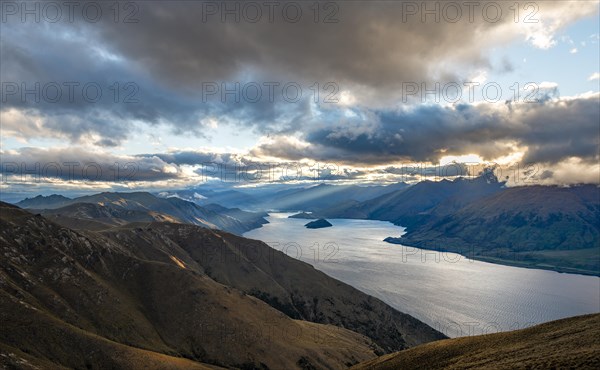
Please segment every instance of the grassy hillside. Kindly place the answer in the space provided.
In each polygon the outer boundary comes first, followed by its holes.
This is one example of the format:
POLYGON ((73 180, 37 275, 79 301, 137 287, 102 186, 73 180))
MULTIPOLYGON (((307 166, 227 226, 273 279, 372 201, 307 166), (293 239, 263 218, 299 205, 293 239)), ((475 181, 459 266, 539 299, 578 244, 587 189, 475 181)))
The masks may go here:
POLYGON ((130 251, 141 258, 155 259, 170 253, 185 263, 188 268, 205 274, 216 281, 258 298, 279 310, 291 318, 344 327, 372 338, 384 351, 389 352, 417 345, 426 342, 443 338, 441 334, 409 315, 396 311, 381 301, 328 276, 306 263, 292 258, 260 241, 252 240, 230 234, 199 228, 195 226, 164 223, 133 224, 101 232, 108 240, 117 240, 129 246, 130 251))
POLYGON ((561 271, 596 275, 600 274, 600 191, 595 185, 566 188, 547 186, 538 186, 509 188, 472 202, 451 214, 440 216, 410 229, 404 237, 390 241, 423 248, 449 250, 474 258, 526 267, 546 268, 561 271))
MULTIPOLYGON (((264 244, 192 225, 158 223, 110 228, 111 232, 74 231, 5 203, 0 203, 0 301, 0 362, 6 366, 23 367, 28 364, 49 368, 204 368, 209 365, 242 369, 311 368, 342 369, 385 351, 376 342, 389 343, 397 348, 404 348, 410 343, 437 339, 442 335, 410 316, 401 314, 380 302, 349 288, 304 264, 285 263, 292 258, 280 254, 280 265, 267 273, 259 272, 257 265, 228 261, 222 268, 197 257, 216 250, 228 250, 231 245, 264 244), (334 321, 306 320, 306 313, 292 317, 281 311, 273 304, 247 293, 252 288, 260 290, 264 282, 281 287, 281 299, 295 292, 308 292, 315 287, 340 287, 330 291, 331 302, 341 306, 322 310, 348 326, 328 325, 334 321), (358 320, 369 320, 370 309, 353 304, 372 300, 375 314, 389 315, 388 324, 401 331, 375 331, 375 321, 366 321, 362 328, 358 320), (351 325, 373 332, 373 338, 348 330, 351 325), (404 326, 406 322, 412 324, 419 337, 404 326), (214 278, 229 273, 230 281, 214 278), (210 275, 207 267, 219 267, 210 275)), ((319 312, 318 307, 310 307, 312 312, 319 312)))
POLYGON ((426 344, 410 349, 377 358, 352 367, 353 370, 450 369, 573 369, 600 369, 600 314, 595 314, 559 320, 516 331, 444 340, 426 344))

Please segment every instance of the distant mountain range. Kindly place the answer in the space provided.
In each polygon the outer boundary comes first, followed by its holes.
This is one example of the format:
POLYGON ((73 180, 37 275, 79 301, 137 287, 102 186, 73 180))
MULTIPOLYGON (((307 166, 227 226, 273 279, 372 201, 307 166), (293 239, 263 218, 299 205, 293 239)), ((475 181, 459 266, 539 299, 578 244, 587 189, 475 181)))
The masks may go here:
POLYGON ((409 187, 404 183, 397 183, 392 185, 382 186, 335 185, 322 184, 315 186, 305 188, 284 190, 273 194, 263 203, 270 209, 285 211, 291 211, 298 210, 315 212, 327 209, 341 203, 350 202, 362 202, 409 187))
POLYGON ((216 205, 202 206, 176 197, 162 198, 146 192, 118 193, 105 192, 97 194, 70 199, 60 195, 40 196, 26 199, 16 204, 20 207, 34 210, 59 222, 66 226, 76 229, 82 228, 87 229, 93 228, 97 230, 130 222, 141 222, 164 221, 186 223, 212 228, 216 228, 238 234, 254 229, 268 222, 264 219, 265 213, 246 212, 239 209, 230 209, 216 205))
MULTIPOLYGON (((76 231, 54 223, 63 217, 54 213, 52 221, 0 201, 0 365, 10 368, 34 367, 45 368, 146 368, 198 369, 219 368, 262 369, 296 368, 303 369, 342 369, 381 354, 444 338, 442 334, 410 316, 397 311, 382 302, 322 273, 305 263, 287 256, 261 242, 190 224, 166 222, 132 222, 96 231, 80 229, 76 231)), ((146 203, 142 211, 147 212, 148 194, 136 194, 129 198, 113 194, 105 194, 56 209, 75 207, 77 213, 114 211, 126 218, 130 209, 146 203), (92 200, 103 199, 101 207, 88 207, 92 200)), ((132 217, 146 217, 133 211, 132 217)))
POLYGON ((201 187, 202 188, 176 190, 172 191, 163 191, 156 194, 158 196, 162 198, 168 198, 175 197, 192 202, 202 206, 210 204, 217 204, 226 207, 237 207, 245 209, 250 209, 257 210, 261 209, 260 205, 260 195, 236 190, 214 190, 201 187))
POLYGON ((201 188, 187 190, 167 191, 158 193, 159 197, 178 197, 201 205, 216 204, 226 207, 240 207, 245 209, 291 211, 297 210, 312 211, 327 209, 342 202, 361 202, 408 187, 406 183, 401 182, 385 186, 381 185, 362 186, 356 185, 337 185, 321 184, 312 186, 296 187, 285 186, 273 187, 242 188, 235 190, 225 190, 217 191, 201 188))
POLYGON ((47 196, 39 195, 35 197, 31 198, 26 198, 16 203, 19 207, 24 208, 49 209, 57 208, 62 207, 68 205, 72 203, 73 199, 61 195, 55 194, 47 196))
POLYGON ((409 187, 405 187, 372 199, 352 204, 338 204, 332 209, 326 209, 320 213, 330 217, 370 219, 389 221, 406 227, 421 224, 433 218, 452 213, 474 200, 493 194, 502 190, 504 184, 499 182, 493 175, 489 174, 472 179, 460 178, 453 181, 446 180, 438 181, 423 181, 409 187))

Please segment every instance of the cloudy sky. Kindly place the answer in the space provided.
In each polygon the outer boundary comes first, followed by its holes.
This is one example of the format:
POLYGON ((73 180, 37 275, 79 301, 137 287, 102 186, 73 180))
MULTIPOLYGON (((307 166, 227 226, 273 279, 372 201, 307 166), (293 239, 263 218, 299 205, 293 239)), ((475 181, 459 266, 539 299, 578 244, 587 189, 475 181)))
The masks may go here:
POLYGON ((66 192, 84 189, 109 190, 181 188, 226 180, 238 185, 321 180, 366 183, 417 180, 426 176, 447 174, 447 165, 476 168, 492 165, 514 185, 533 183, 551 184, 600 183, 599 4, 598 0, 520 2, 376 1, 325 2, 305 1, 250 2, 180 1, 2 2, 0 32, 2 97, 1 116, 2 193, 66 192))

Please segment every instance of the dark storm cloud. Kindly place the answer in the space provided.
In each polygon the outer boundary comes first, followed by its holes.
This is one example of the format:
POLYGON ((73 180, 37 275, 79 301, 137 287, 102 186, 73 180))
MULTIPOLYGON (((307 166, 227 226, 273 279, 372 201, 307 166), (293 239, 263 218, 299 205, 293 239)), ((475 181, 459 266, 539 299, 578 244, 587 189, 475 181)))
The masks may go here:
MULTIPOLYGON (((280 81, 285 78, 321 81, 355 82, 371 86, 426 77, 427 61, 441 60, 446 55, 454 52, 454 47, 464 45, 465 39, 452 36, 447 30, 452 29, 458 34, 475 31, 481 27, 494 27, 489 23, 469 24, 465 23, 451 24, 444 22, 424 24, 414 16, 415 22, 401 23, 402 5, 389 2, 355 3, 340 3, 335 17, 336 23, 314 22, 309 4, 296 2, 303 11, 299 22, 291 22, 282 15, 286 2, 280 2, 271 23, 266 13, 257 23, 248 22, 243 16, 238 23, 231 15, 221 22, 221 13, 207 16, 207 3, 216 4, 219 10, 229 5, 238 7, 242 2, 195 2, 139 2, 139 22, 134 26, 125 23, 112 25, 107 20, 100 32, 102 38, 134 61, 142 63, 157 75, 179 86, 190 86, 197 88, 201 82, 210 81, 230 80, 245 71, 269 73, 270 77, 280 81)), ((477 56, 478 52, 473 51, 470 56, 477 56)))
POLYGON ((524 159, 527 162, 557 162, 569 157, 579 157, 591 163, 597 163, 599 158, 600 138, 600 105, 599 94, 588 98, 570 99, 555 103, 545 104, 541 107, 534 106, 517 117, 527 129, 522 136, 521 141, 529 148, 524 159))
POLYGON ((524 103, 510 107, 500 107, 489 104, 461 105, 455 107, 425 106, 396 111, 373 112, 361 115, 358 121, 337 124, 324 123, 306 132, 303 137, 308 146, 283 138, 262 145, 254 150, 255 155, 272 155, 288 159, 313 158, 317 160, 361 164, 382 164, 401 161, 437 163, 443 156, 476 153, 486 160, 492 160, 513 151, 512 147, 516 145, 525 151, 524 162, 556 162, 573 157, 578 157, 588 162, 598 161, 599 138, 598 123, 600 119, 598 94, 590 96, 571 99, 546 100, 540 103, 524 103))
MULTIPOLYGON (((304 130, 303 126, 315 113, 310 104, 313 84, 318 83, 319 103, 328 95, 323 84, 334 81, 337 90, 350 90, 368 104, 380 106, 399 101, 398 91, 404 82, 460 82, 467 78, 461 70, 479 66, 490 67, 484 53, 492 42, 502 43, 514 38, 522 27, 515 23, 508 3, 481 1, 472 9, 459 2, 461 15, 454 21, 452 8, 448 14, 445 2, 360 2, 318 3, 319 14, 315 13, 314 2, 256 2, 261 14, 254 23, 246 2, 180 1, 142 1, 118 3, 118 15, 113 2, 93 2, 92 11, 100 3, 102 16, 92 20, 82 12, 83 2, 76 7, 73 20, 69 20, 65 8, 60 23, 23 21, 20 14, 7 16, 1 41, 3 82, 25 83, 30 87, 37 81, 44 85, 53 82, 99 83, 104 95, 97 101, 90 103, 77 94, 74 101, 49 102, 43 99, 38 104, 12 95, 3 103, 3 110, 14 108, 30 116, 38 116, 43 120, 41 136, 63 136, 75 142, 88 135, 100 136, 95 145, 114 147, 136 131, 133 122, 170 124, 176 134, 206 136, 205 119, 215 118, 221 123, 236 124, 260 133, 287 133, 304 130), (304 89, 303 98, 294 103, 285 102, 278 87, 274 101, 265 98, 257 102, 217 95, 206 102, 204 88, 206 83, 224 84, 236 82, 277 83, 296 82, 304 89), (498 4, 503 15, 497 19, 489 19, 498 4), (111 87, 116 81, 121 83, 117 100, 111 87), (424 9, 437 9, 436 14, 425 15, 424 9), (292 19, 299 6, 301 14, 298 20, 292 19), (494 5, 491 13, 483 12, 489 4, 494 5), (133 102, 123 101, 134 91, 133 102), (223 10, 233 8, 233 15, 223 10), (134 83, 125 89, 124 83, 134 83)), ((566 2, 544 2, 539 4, 539 19, 544 20, 543 15, 567 7, 566 2)), ((589 11, 571 11, 562 14, 565 25, 589 11)))
POLYGON ((434 106, 421 106, 410 110, 374 112, 364 114, 357 119, 340 123, 323 123, 304 133, 303 139, 311 145, 307 148, 282 139, 264 145, 256 149, 255 154, 271 155, 289 159, 312 158, 323 161, 342 161, 347 163, 370 164, 382 164, 401 161, 430 162, 436 163, 443 155, 474 153, 483 153, 484 157, 494 157, 507 151, 501 141, 509 138, 508 128, 504 127, 506 120, 500 112, 482 112, 478 109, 470 106, 461 106, 457 108, 434 106))
MULTIPOLYGON (((197 87, 204 81, 232 80, 244 73, 267 73, 274 81, 289 78, 301 81, 336 81, 340 86, 376 88, 381 93, 388 93, 406 81, 459 80, 462 76, 456 76, 457 66, 490 66, 484 52, 494 42, 506 42, 517 34, 522 18, 516 22, 508 2, 480 1, 466 5, 462 2, 424 1, 411 2, 363 1, 319 3, 319 13, 315 22, 314 2, 256 2, 260 16, 249 16, 247 5, 240 1, 211 1, 175 2, 161 1, 157 2, 138 2, 137 23, 133 24, 104 19, 95 26, 102 40, 136 63, 142 64, 155 75, 177 86, 197 87), (297 7, 301 13, 296 19, 297 7)), ((538 2, 537 25, 549 20, 543 17, 558 9, 568 9, 568 4, 560 2, 538 2)), ((577 11, 562 13, 565 23, 577 17, 577 11)))
MULTIPOLYGON (((194 118, 195 107, 164 90, 115 56, 105 55, 101 45, 90 44, 88 38, 94 38, 84 29, 70 35, 75 30, 61 25, 48 26, 42 23, 22 25, 28 32, 14 25, 3 26, 2 45, 2 111, 6 112, 12 109, 21 112, 26 116, 41 118, 40 136, 63 136, 75 142, 91 134, 102 138, 96 144, 102 146, 116 146, 133 131, 132 121, 139 121, 154 125, 164 119, 186 121, 194 118)), ((22 121, 11 121, 9 116, 6 123, 11 128, 24 125, 22 121)), ((32 137, 36 132, 29 132, 32 137)))
POLYGON ((98 181, 118 183, 135 182, 150 182, 164 180, 171 180, 181 178, 181 172, 178 166, 167 163, 155 156, 144 157, 120 156, 107 153, 101 153, 91 152, 82 148, 56 149, 43 149, 26 147, 18 150, 2 152, 2 158, 0 172, 3 177, 3 182, 19 183, 40 182, 48 182, 52 179, 68 181, 98 181))
MULTIPOLYGON (((2 50, 2 112, 13 110, 20 113, 3 117, 8 132, 16 132, 25 137, 64 137, 75 143, 94 135, 101 138, 94 143, 100 146, 116 146, 135 132, 134 122, 155 125, 161 123, 169 124, 175 134, 206 136, 206 119, 212 118, 224 123, 253 127, 259 132, 284 131, 300 127, 299 122, 310 113, 310 97, 308 87, 304 85, 304 94, 298 101, 288 102, 283 99, 280 86, 272 99, 268 96, 267 79, 252 81, 263 89, 264 99, 257 101, 244 100, 243 81, 236 96, 222 96, 220 92, 209 96, 201 89, 189 89, 183 86, 166 86, 136 63, 127 60, 125 55, 112 54, 111 46, 97 41, 97 32, 88 27, 62 24, 48 25, 43 23, 23 24, 13 22, 4 25, 0 46, 2 50), (24 116, 40 120, 34 127, 24 116)), ((234 83, 214 82, 222 90, 234 88, 234 83)))
MULTIPOLYGON (((323 128, 310 133, 306 137, 308 142, 352 152, 368 161, 380 161, 407 160, 436 162, 441 156, 466 150, 471 153, 477 147, 477 152, 482 151, 481 144, 504 139, 503 119, 499 113, 483 114, 473 107, 463 106, 454 109, 435 106, 423 106, 413 110, 396 112, 382 112, 376 115, 377 121, 372 123, 374 128, 365 132, 356 132, 353 127, 339 126, 333 129, 323 128)), ((492 148, 485 148, 489 152, 497 152, 492 148)))

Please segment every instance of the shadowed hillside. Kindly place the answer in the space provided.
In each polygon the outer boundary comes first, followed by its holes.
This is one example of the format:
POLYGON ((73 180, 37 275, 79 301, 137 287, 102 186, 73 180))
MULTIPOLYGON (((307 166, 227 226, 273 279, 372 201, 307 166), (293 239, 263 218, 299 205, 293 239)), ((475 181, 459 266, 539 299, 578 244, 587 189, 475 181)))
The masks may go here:
POLYGON ((489 196, 478 199, 450 214, 435 217, 424 223, 409 229, 408 233, 400 238, 390 238, 389 241, 428 249, 441 249, 460 253, 469 257, 520 266, 553 269, 558 271, 600 275, 600 189, 593 185, 567 187, 537 186, 508 188, 489 196))
POLYGON ((330 217, 362 218, 387 221, 407 227, 419 225, 441 215, 445 215, 455 211, 475 200, 501 191, 504 184, 498 181, 492 173, 487 173, 474 179, 458 178, 453 181, 443 180, 438 182, 430 181, 423 181, 409 187, 389 193, 367 201, 353 204, 349 203, 346 208, 338 206, 332 209, 321 212, 321 214, 330 217))
POLYGON ((449 369, 514 369, 518 368, 529 369, 600 369, 600 314, 596 314, 565 319, 546 323, 529 328, 515 331, 478 336, 450 339, 427 344, 365 362, 351 368, 354 370, 449 369))

